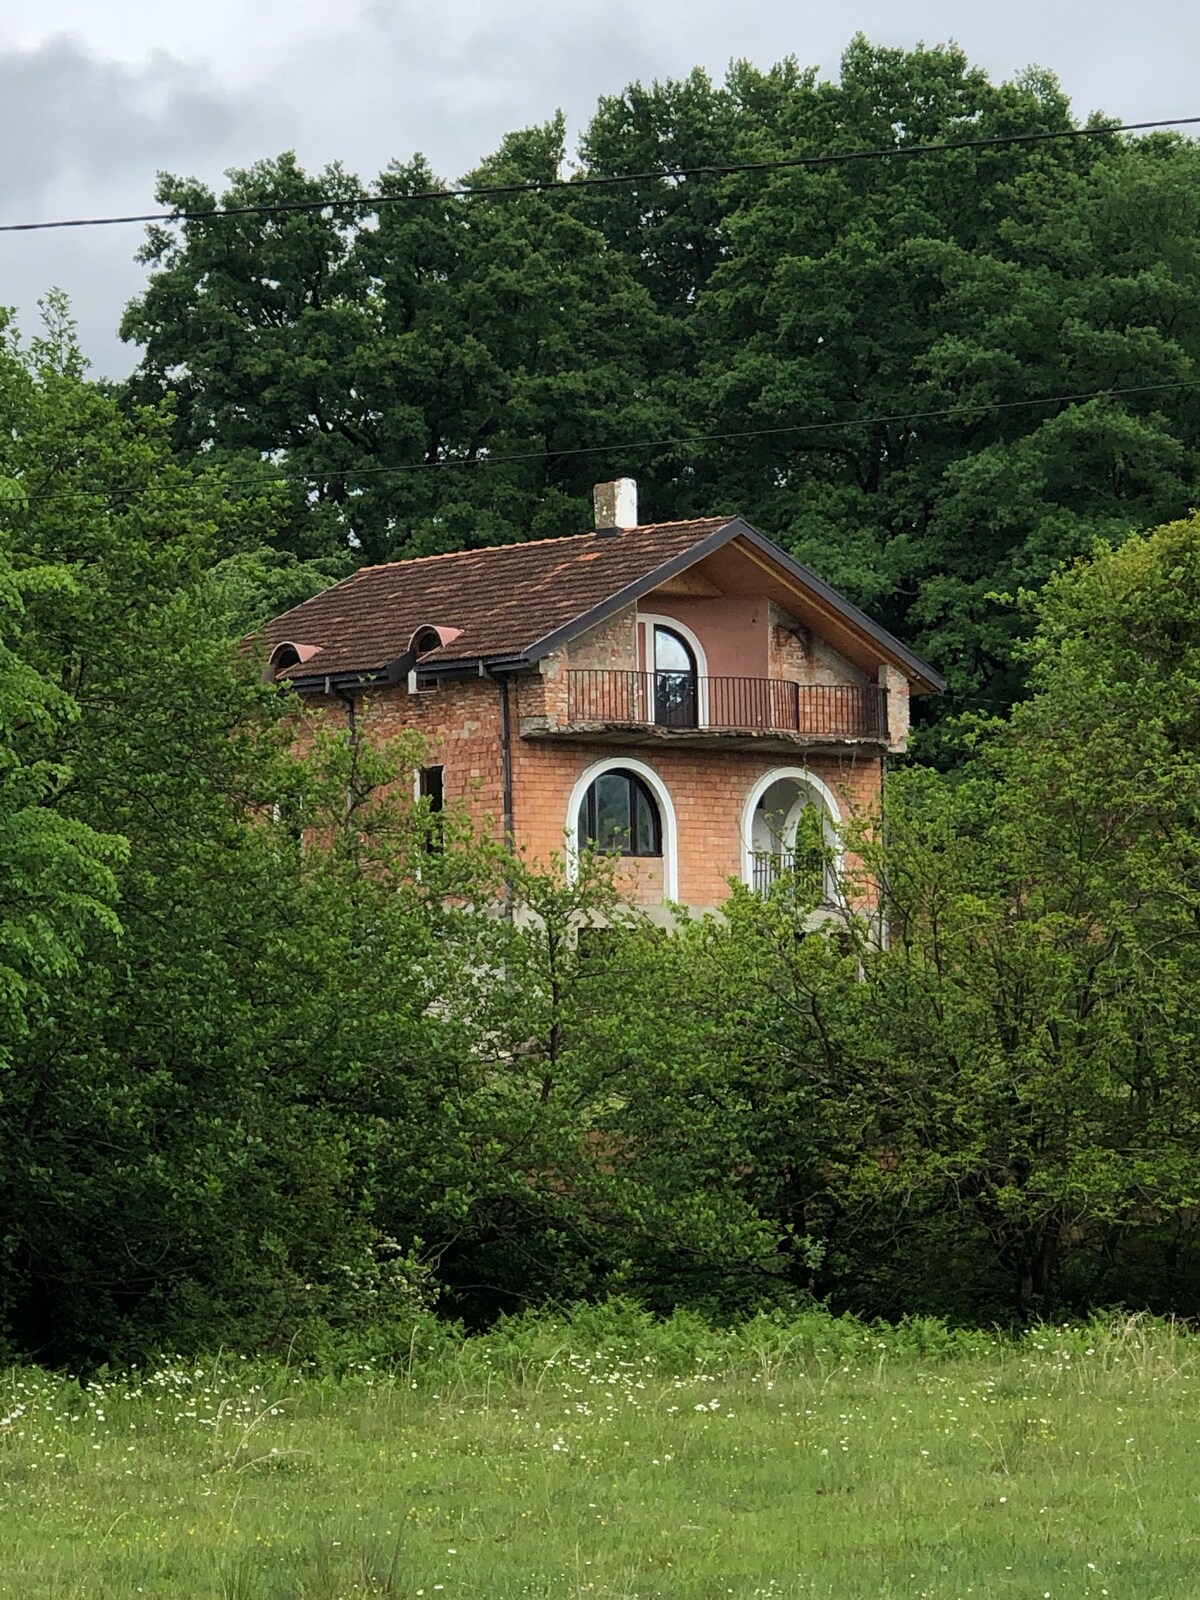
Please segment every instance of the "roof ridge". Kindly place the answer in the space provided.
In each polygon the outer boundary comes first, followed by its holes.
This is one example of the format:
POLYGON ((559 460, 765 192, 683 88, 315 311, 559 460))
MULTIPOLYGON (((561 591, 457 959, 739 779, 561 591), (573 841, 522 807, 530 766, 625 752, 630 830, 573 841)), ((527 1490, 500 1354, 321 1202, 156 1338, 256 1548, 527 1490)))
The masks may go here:
MULTIPOLYGON (((507 549, 526 549, 552 544, 561 546, 580 540, 594 540, 598 531, 593 529, 576 535, 554 535, 537 539, 508 541, 504 543, 471 547, 461 550, 438 552, 423 556, 406 558, 363 566, 338 583, 351 581, 367 573, 471 556, 476 556, 507 549)), ((635 533, 698 525, 727 523, 736 520, 732 514, 708 517, 682 518, 656 523, 638 524, 630 528, 618 530, 620 534, 635 533)))

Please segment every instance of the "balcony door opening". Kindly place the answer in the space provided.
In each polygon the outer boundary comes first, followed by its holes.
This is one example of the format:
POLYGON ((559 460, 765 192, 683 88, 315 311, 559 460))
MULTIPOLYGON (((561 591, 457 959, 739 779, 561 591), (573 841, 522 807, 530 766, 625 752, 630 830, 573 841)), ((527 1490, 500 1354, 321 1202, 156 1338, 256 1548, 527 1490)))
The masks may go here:
POLYGON ((656 623, 653 628, 653 669, 654 721, 658 726, 679 728, 696 727, 699 721, 699 676, 695 654, 680 632, 656 623))
POLYGON ((797 896, 818 904, 838 902, 840 869, 836 808, 823 784, 809 774, 793 769, 781 769, 762 780, 752 795, 743 821, 744 881, 760 895, 766 895, 779 880, 787 878, 797 896))

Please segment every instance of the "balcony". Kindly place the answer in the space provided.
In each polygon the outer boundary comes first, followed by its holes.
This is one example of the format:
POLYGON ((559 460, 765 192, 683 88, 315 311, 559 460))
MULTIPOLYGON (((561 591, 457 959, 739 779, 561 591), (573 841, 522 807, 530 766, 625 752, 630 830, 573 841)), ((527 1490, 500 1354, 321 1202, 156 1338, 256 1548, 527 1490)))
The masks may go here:
POLYGON ((887 692, 878 685, 808 685, 781 679, 700 676, 688 673, 587 670, 569 671, 565 720, 533 719, 521 726, 525 737, 572 737, 630 744, 699 743, 744 748, 792 749, 812 744, 887 743, 887 692))

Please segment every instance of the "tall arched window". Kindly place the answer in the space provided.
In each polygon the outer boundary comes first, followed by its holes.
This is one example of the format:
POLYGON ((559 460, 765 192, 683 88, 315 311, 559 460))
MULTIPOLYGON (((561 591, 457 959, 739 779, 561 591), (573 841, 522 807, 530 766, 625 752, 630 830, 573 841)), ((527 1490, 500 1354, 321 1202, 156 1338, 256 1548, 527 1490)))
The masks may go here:
POLYGON ((689 644, 678 631, 662 625, 655 625, 653 633, 654 659, 655 723, 669 727, 693 727, 698 722, 698 674, 695 656, 689 644))
POLYGON ((576 834, 580 847, 630 856, 656 857, 662 855, 662 824, 656 800, 645 781, 635 772, 622 768, 613 768, 598 775, 587 788, 580 803, 576 823, 576 834))

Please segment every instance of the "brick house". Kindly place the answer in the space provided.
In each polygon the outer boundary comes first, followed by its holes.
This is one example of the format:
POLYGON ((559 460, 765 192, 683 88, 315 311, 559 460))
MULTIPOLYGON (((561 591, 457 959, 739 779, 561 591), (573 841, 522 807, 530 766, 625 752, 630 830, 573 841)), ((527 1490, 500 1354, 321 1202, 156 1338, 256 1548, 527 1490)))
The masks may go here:
POLYGON ((369 567, 271 622, 265 630, 269 675, 329 717, 349 718, 366 736, 418 730, 429 752, 415 783, 435 807, 456 802, 535 861, 594 844, 620 853, 627 898, 651 909, 676 900, 696 909, 716 907, 735 877, 762 889, 784 870, 816 870, 811 831, 817 825, 831 838, 850 813, 877 807, 887 756, 906 748, 910 695, 942 691, 942 677, 887 632, 739 517, 639 525, 631 479, 596 489, 596 530, 591 534, 473 550, 369 567))

